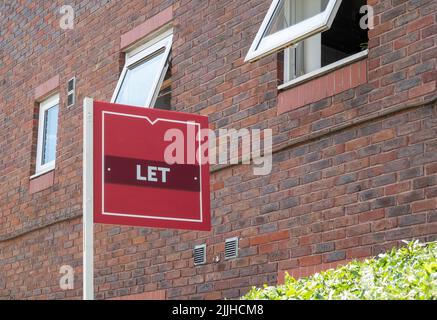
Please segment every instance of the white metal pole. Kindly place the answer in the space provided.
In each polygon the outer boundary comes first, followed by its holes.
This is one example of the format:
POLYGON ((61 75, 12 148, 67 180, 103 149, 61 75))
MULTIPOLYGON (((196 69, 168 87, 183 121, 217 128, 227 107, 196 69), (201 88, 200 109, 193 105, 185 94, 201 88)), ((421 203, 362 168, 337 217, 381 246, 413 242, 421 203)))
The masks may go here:
POLYGON ((83 105, 83 172, 83 300, 94 300, 94 285, 93 281, 94 275, 94 267, 93 260, 94 256, 93 243, 93 99, 85 97, 83 105))

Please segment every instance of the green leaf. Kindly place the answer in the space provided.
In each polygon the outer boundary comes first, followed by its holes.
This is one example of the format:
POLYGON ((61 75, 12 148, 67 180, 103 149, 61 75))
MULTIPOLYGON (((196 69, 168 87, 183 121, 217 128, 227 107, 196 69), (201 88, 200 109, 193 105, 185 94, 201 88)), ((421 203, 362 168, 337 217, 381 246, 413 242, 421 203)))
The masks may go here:
POLYGON ((354 261, 344 266, 318 273, 306 278, 296 279, 286 273, 284 285, 280 285, 275 287, 264 285, 264 288, 260 289, 254 287, 241 299, 250 300, 264 299, 277 300, 281 299, 296 300, 322 300, 326 299, 333 300, 354 300, 358 299, 363 300, 387 300, 391 299, 408 300, 416 299, 421 300, 437 300, 437 243, 422 244, 417 241, 404 242, 406 246, 398 249, 395 248, 373 259, 366 259, 362 261, 354 261))

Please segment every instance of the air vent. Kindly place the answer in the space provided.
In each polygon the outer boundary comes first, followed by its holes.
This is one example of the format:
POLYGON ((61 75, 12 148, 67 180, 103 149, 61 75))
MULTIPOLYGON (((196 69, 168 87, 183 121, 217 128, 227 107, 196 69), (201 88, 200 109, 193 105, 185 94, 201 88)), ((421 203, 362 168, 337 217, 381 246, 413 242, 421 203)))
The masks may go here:
POLYGON ((194 265, 201 265, 206 263, 206 245, 204 244, 200 245, 198 245, 194 247, 194 265))
POLYGON ((238 238, 236 237, 232 238, 230 238, 225 240, 225 259, 229 259, 236 258, 238 255, 238 238))
POLYGON ((75 77, 74 77, 70 79, 67 84, 67 107, 73 106, 75 102, 75 87, 76 81, 75 77))

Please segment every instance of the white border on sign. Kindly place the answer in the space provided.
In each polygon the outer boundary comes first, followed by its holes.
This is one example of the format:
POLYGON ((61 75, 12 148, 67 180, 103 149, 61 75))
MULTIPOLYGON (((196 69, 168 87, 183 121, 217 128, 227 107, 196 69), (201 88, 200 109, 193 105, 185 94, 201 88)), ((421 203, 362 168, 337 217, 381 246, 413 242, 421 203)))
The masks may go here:
POLYGON ((175 123, 180 123, 190 125, 195 125, 198 129, 198 159, 201 159, 201 131, 200 124, 192 121, 183 121, 166 119, 162 118, 158 118, 152 121, 146 116, 134 115, 107 111, 103 111, 102 114, 102 214, 104 215, 117 216, 161 220, 181 221, 186 222, 203 222, 203 215, 202 192, 202 164, 199 165, 199 175, 200 191, 199 195, 200 215, 200 220, 196 219, 191 219, 175 218, 167 217, 151 216, 132 214, 115 213, 109 212, 105 212, 104 199, 104 191, 105 187, 104 174, 105 163, 104 163, 105 127, 105 115, 108 114, 123 116, 128 117, 146 119, 152 126, 156 123, 160 121, 175 123))

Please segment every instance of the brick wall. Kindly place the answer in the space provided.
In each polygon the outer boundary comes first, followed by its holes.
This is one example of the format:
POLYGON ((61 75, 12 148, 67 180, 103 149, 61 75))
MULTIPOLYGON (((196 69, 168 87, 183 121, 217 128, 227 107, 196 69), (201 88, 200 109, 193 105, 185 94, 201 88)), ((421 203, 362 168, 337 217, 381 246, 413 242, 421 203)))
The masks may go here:
POLYGON ((437 231, 437 193, 436 28, 437 6, 435 1, 368 0, 376 9, 375 29, 369 31, 369 54, 365 61, 367 82, 312 102, 304 102, 296 108, 278 108, 279 96, 286 97, 284 105, 293 105, 295 96, 290 90, 278 92, 278 55, 271 55, 253 64, 243 63, 244 57, 269 5, 269 1, 136 1, 94 1, 72 1, 76 16, 74 31, 59 29, 59 9, 63 2, 21 1, 0 4, 0 144, 0 298, 80 298, 82 281, 81 187, 82 183, 82 115, 80 101, 86 96, 109 101, 120 73, 122 36, 142 25, 147 25, 150 18, 170 7, 173 11, 172 104, 178 110, 209 115, 212 128, 272 128, 274 136, 273 172, 267 176, 253 176, 251 166, 241 165, 213 169, 211 187, 213 231, 209 233, 96 225, 95 236, 96 298, 107 299, 121 296, 213 299, 239 297, 252 285, 275 284, 286 270, 299 277, 351 259, 374 255, 400 243, 402 239, 436 240, 437 231), (35 89, 59 74, 60 89, 74 74, 77 79, 77 104, 66 108, 66 92, 61 89, 57 162, 52 185, 38 192, 31 191, 32 162, 35 125, 35 89), (63 291, 59 288, 59 268, 65 264, 73 266, 75 273, 75 290, 63 291), (224 239, 240 236, 239 258, 223 261, 224 239), (194 267, 192 259, 193 246, 207 242, 207 265, 194 267), (222 255, 219 263, 212 262, 215 255, 222 255))

